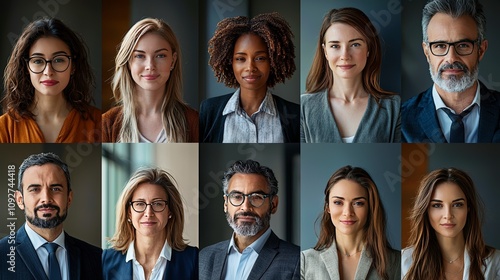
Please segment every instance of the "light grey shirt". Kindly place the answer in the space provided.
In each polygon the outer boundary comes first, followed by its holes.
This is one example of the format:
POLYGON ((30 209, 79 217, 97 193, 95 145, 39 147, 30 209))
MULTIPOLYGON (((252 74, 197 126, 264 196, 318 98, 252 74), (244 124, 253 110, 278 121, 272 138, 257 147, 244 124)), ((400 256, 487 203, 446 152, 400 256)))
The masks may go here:
POLYGON ((270 91, 268 91, 258 110, 250 116, 240 107, 240 88, 230 98, 223 111, 223 115, 227 115, 224 124, 223 143, 283 143, 284 141, 280 119, 274 100, 270 91))

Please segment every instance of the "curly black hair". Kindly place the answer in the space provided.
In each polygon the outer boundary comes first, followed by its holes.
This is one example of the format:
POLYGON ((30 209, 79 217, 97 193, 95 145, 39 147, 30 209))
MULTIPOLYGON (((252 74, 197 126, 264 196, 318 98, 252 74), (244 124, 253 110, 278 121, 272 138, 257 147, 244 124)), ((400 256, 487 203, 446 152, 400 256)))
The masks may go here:
POLYGON ((251 19, 244 16, 226 18, 219 22, 213 36, 209 41, 208 51, 210 55, 209 64, 213 69, 218 82, 222 82, 227 86, 233 88, 240 87, 234 74, 232 66, 232 61, 235 43, 241 35, 250 33, 255 34, 262 38, 267 46, 270 61, 271 71, 267 83, 267 87, 273 87, 278 83, 284 83, 286 78, 290 78, 296 69, 294 60, 295 56, 295 48, 292 39, 294 37, 288 23, 280 14, 273 12, 258 15, 251 19))

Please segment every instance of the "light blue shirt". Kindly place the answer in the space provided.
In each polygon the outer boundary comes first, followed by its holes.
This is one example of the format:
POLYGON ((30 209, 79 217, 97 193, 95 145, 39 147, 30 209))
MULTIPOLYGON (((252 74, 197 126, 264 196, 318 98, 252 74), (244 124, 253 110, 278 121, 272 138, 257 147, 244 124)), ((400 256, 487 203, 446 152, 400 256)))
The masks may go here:
POLYGON ((227 115, 224 124, 223 143, 283 143, 284 139, 279 114, 274 101, 272 94, 268 91, 258 110, 250 116, 244 111, 240 104, 240 88, 231 96, 222 113, 223 115, 227 115))
MULTIPOLYGON (((172 249, 166 240, 158 258, 153 268, 150 276, 147 280, 159 280, 163 279, 163 276, 165 272, 167 261, 171 261, 172 249)), ((141 264, 137 261, 135 252, 134 241, 132 241, 129 245, 126 256, 126 262, 132 261, 132 265, 133 275, 133 280, 145 280, 145 276, 144 269, 141 264)))
MULTIPOLYGON (((37 233, 26 223, 25 225, 25 229, 30 240, 39 258, 44 270, 49 278, 49 267, 48 258, 49 254, 47 250, 43 246, 46 242, 49 242, 37 233)), ((65 236, 64 229, 61 233, 52 243, 56 243, 60 246, 56 251, 56 257, 59 263, 61 271, 62 280, 69 280, 69 273, 68 264, 67 251, 65 247, 65 236)))
MULTIPOLYGON (((474 107, 469 114, 465 116, 462 120, 464 124, 465 143, 477 143, 478 137, 478 132, 480 112, 480 84, 478 84, 475 96, 471 104, 466 107, 464 111, 473 106, 474 107)), ((435 85, 434 85, 432 90, 432 94, 434 102, 439 123, 442 131, 448 143, 450 142, 450 133, 452 121, 443 109, 444 108, 448 108, 452 113, 459 114, 463 112, 456 112, 450 108, 446 106, 437 91, 435 85)))
POLYGON ((264 245, 271 234, 271 228, 269 227, 261 236, 246 248, 240 253, 234 241, 234 233, 228 248, 228 252, 227 263, 225 267, 225 279, 230 280, 239 279, 244 280, 248 278, 253 267, 264 245))

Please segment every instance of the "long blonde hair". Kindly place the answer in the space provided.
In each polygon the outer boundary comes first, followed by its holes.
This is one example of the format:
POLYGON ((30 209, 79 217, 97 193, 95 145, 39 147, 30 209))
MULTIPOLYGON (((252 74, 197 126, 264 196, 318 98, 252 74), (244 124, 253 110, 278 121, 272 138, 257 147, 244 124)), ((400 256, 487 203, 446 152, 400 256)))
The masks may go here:
POLYGON ((130 208, 129 202, 131 201, 133 194, 140 184, 147 183, 157 185, 166 191, 168 203, 168 208, 172 216, 165 227, 166 239, 170 247, 181 252, 187 245, 183 238, 184 220, 184 211, 181 197, 174 183, 177 184, 174 178, 164 170, 157 168, 140 168, 133 174, 125 186, 117 202, 116 209, 116 232, 110 240, 112 247, 116 250, 126 252, 131 242, 136 238, 134 226, 127 221, 130 208))
POLYGON ((168 142, 187 142, 188 138, 188 129, 185 114, 187 107, 182 98, 182 83, 181 54, 179 44, 173 31, 168 24, 159 19, 148 18, 139 21, 131 27, 124 37, 120 45, 115 61, 115 70, 111 84, 114 98, 119 104, 123 105, 123 118, 121 127, 117 142, 139 142, 139 133, 136 115, 136 105, 134 102, 134 93, 135 83, 132 78, 128 64, 134 49, 141 37, 149 33, 153 33, 159 35, 167 41, 172 49, 172 53, 177 53, 177 59, 173 63, 173 68, 167 81, 162 105, 163 117, 163 127, 166 133, 168 142))

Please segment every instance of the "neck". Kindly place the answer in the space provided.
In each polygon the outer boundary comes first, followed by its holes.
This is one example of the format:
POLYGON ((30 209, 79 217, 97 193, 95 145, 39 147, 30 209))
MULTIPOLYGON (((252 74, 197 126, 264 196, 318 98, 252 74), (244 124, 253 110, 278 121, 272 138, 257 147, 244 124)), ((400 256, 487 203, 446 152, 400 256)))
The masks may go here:
POLYGON ((234 240, 235 244, 238 249, 240 253, 250 245, 254 242, 261 236, 264 234, 269 227, 266 227, 253 236, 245 236, 239 235, 235 233, 234 236, 234 240))
POLYGON ((463 92, 458 93, 454 92, 447 92, 442 89, 437 85, 435 85, 438 93, 441 98, 445 104, 447 106, 452 109, 457 113, 461 113, 465 108, 471 104, 474 99, 478 85, 478 82, 476 81, 473 86, 467 89, 463 92))
POLYGON ((460 234, 454 238, 444 237, 438 234, 437 235, 437 239, 444 259, 449 262, 452 261, 452 262, 463 256, 465 248, 465 241, 463 235, 464 234, 460 234))
POLYGON ((240 88, 240 104, 243 109, 250 116, 258 110, 267 93, 267 88, 264 88, 256 90, 247 90, 240 88))
POLYGON ((342 79, 340 78, 334 79, 334 83, 330 91, 330 96, 334 98, 338 98, 347 101, 352 101, 358 98, 366 97, 368 95, 365 90, 362 84, 361 76, 353 79, 342 79))
POLYGON ((155 91, 151 91, 143 90, 142 88, 136 87, 135 97, 134 98, 136 106, 137 113, 144 115, 148 115, 162 113, 162 105, 165 93, 164 92, 165 88, 164 87, 160 90, 155 91))
POLYGON ((164 245, 166 237, 163 231, 160 237, 159 235, 154 236, 145 236, 138 234, 136 230, 136 238, 134 243, 134 247, 136 256, 136 258, 141 264, 145 263, 150 260, 156 261, 157 260, 164 245))
POLYGON ((62 233, 63 227, 62 223, 54 228, 46 229, 48 228, 40 228, 35 226, 28 222, 27 222, 29 227, 38 234, 42 237, 49 242, 52 242, 62 233))
POLYGON ((341 233, 338 231, 336 231, 336 242, 337 248, 341 254, 351 256, 349 255, 354 255, 358 252, 362 252, 361 251, 364 245, 364 242, 365 238, 363 233, 362 232, 355 234, 349 235, 345 235, 341 233))
POLYGON ((35 99, 33 103, 32 107, 30 111, 38 118, 42 117, 43 118, 54 118, 65 117, 71 108, 69 104, 67 104, 63 97, 62 93, 58 95, 52 96, 48 96, 35 93, 35 99))

